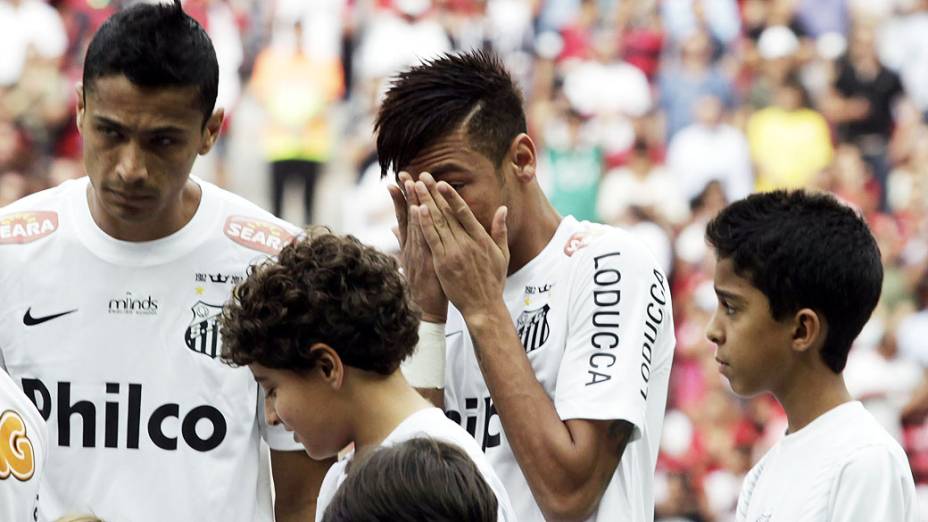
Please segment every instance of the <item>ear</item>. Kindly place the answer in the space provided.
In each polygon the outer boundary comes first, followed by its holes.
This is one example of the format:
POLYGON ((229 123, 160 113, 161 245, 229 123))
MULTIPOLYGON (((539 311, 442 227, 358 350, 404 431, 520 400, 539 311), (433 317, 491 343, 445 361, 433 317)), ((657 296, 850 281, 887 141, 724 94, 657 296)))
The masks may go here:
POLYGON ((339 390, 342 386, 345 374, 345 368, 340 358, 335 350, 328 345, 323 343, 317 343, 310 346, 310 351, 317 356, 316 365, 313 370, 334 390, 339 390))
POLYGON ((523 182, 528 182, 535 178, 537 162, 537 154, 535 145, 531 138, 525 133, 521 133, 515 137, 511 143, 508 158, 512 169, 517 179, 523 182))
POLYGON ((83 133, 82 125, 84 120, 85 110, 85 94, 84 87, 82 82, 78 82, 75 87, 75 91, 77 99, 77 103, 76 122, 79 133, 83 133))
POLYGON ((794 317, 794 324, 792 342, 791 348, 797 352, 805 352, 813 348, 817 350, 823 346, 827 332, 827 325, 817 311, 807 308, 803 308, 796 313, 794 317))
POLYGON ((224 117, 224 109, 215 109, 215 111, 206 122, 201 139, 201 145, 198 151, 199 155, 204 155, 208 153, 214 145, 218 139, 224 117))

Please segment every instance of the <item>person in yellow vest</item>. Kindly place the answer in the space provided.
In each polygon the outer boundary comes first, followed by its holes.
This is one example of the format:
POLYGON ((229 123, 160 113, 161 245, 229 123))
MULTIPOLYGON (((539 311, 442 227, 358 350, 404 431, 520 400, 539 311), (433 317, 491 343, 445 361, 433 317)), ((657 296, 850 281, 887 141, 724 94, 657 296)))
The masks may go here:
POLYGON ((807 93, 796 77, 790 76, 776 89, 775 104, 755 112, 748 120, 747 133, 751 154, 756 170, 756 190, 769 191, 776 189, 801 188, 809 186, 818 174, 832 161, 833 149, 829 127, 823 116, 809 106, 807 93))
POLYGON ((281 217, 283 193, 288 182, 293 179, 302 180, 304 188, 304 222, 311 222, 315 183, 332 152, 333 144, 329 106, 341 96, 344 89, 344 74, 337 56, 321 57, 305 50, 302 21, 293 23, 292 41, 287 45, 271 45, 257 56, 252 79, 252 91, 266 112, 263 146, 265 157, 270 164, 272 187, 272 212, 281 217))

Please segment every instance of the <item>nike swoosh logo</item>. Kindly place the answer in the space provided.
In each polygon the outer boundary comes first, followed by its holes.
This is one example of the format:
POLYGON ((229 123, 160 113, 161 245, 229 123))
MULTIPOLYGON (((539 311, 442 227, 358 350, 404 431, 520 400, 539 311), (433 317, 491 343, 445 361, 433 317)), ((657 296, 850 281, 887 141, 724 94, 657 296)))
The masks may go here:
POLYGON ((25 314, 23 318, 23 323, 27 326, 35 326, 60 317, 73 313, 77 311, 77 309, 72 310, 56 314, 46 316, 42 317, 33 317, 31 314, 31 306, 25 314))
POLYGON ((463 330, 457 330, 459 331, 452 332, 445 335, 446 339, 447 339, 455 335, 462 334, 463 330))

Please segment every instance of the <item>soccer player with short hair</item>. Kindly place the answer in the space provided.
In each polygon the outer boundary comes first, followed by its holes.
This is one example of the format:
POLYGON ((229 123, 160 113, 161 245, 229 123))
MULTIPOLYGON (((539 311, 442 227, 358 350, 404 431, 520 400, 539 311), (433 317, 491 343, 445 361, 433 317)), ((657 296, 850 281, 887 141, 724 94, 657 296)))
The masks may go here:
POLYGON ((439 57, 399 74, 385 97, 376 122, 378 154, 383 172, 398 171, 400 188, 391 190, 398 219, 404 267, 415 297, 424 312, 423 340, 406 372, 418 387, 442 388, 445 412, 474 435, 506 486, 520 521, 561 520, 653 520, 653 481, 675 342, 669 284, 659 265, 639 240, 622 230, 559 216, 537 182, 537 149, 527 133, 520 92, 498 58, 485 51, 439 57))
POLYGON ((222 305, 251 262, 275 253, 299 230, 242 199, 189 174, 195 159, 212 148, 223 120, 223 109, 214 109, 219 67, 207 33, 175 3, 140 3, 111 16, 96 33, 86 53, 83 82, 78 88, 77 124, 83 138, 83 158, 87 177, 23 198, 0 211, 0 360, 48 423, 50 454, 40 488, 39 519, 52 520, 66 513, 92 512, 107 520, 208 520, 271 522, 272 517, 268 456, 273 465, 277 521, 306 520, 313 514, 314 491, 325 472, 324 464, 312 462, 285 431, 265 425, 261 392, 247 370, 230 369, 219 360, 218 320, 222 305))
POLYGON ((738 521, 915 522, 916 512, 913 478, 903 449, 847 391, 842 374, 851 346, 879 300, 883 275, 879 249, 865 222, 855 211, 826 194, 778 191, 752 195, 728 206, 708 224, 706 236, 717 255, 714 283, 719 305, 707 329, 707 338, 717 345, 716 360, 736 395, 747 396, 769 391, 785 408, 789 425, 787 434, 747 473, 736 510, 738 521))
POLYGON ((389 521, 394 522, 493 522, 497 521, 498 501, 492 490, 468 455, 458 447, 438 440, 423 437, 411 439, 393 446, 381 447, 353 466, 327 508, 321 522, 389 521))
POLYGON ((321 520, 325 509, 345 477, 355 453, 363 454, 381 445, 391 445, 424 435, 456 445, 471 458, 498 499, 500 521, 516 522, 506 491, 473 438, 409 386, 399 369, 401 363, 415 348, 419 323, 418 310, 412 301, 394 259, 362 244, 352 236, 337 236, 319 228, 309 230, 307 237, 284 247, 277 260, 270 260, 252 269, 244 282, 236 290, 222 317, 223 358, 233 364, 248 366, 267 394, 267 413, 272 423, 282 423, 306 448, 307 454, 316 459, 328 459, 353 443, 353 450, 328 470, 319 493, 316 520, 321 520))

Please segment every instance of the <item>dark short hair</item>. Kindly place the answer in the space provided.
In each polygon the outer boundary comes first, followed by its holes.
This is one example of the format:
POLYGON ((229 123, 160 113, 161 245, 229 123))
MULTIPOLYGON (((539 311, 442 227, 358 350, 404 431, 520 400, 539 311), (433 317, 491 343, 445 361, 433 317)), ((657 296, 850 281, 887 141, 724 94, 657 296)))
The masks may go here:
POLYGON ((141 87, 196 87, 199 94, 199 105, 206 123, 213 111, 218 91, 218 63, 211 40, 201 25, 183 11, 179 0, 172 3, 140 3, 120 11, 106 20, 95 34, 88 47, 83 68, 83 83, 85 92, 92 90, 94 79, 112 75, 123 75, 134 84, 141 87))
POLYGON ((879 248, 864 220, 853 210, 828 194, 781 190, 773 192, 754 194, 725 207, 707 226, 706 237, 720 259, 731 259, 737 274, 747 279, 767 297, 773 319, 781 320, 803 308, 810 308, 823 315, 827 323, 827 336, 820 354, 827 366, 836 373, 843 371, 851 345, 869 318, 880 297, 883 273, 879 248))
POLYGON ((377 151, 383 177, 391 167, 396 171, 407 167, 420 152, 456 131, 465 123, 464 131, 470 146, 485 156, 498 168, 505 157, 514 138, 527 130, 525 114, 522 105, 522 95, 498 56, 488 51, 476 51, 462 54, 446 54, 400 73, 394 78, 379 111, 375 124, 377 151))
POLYGON ((397 370, 402 360, 412 353, 418 340, 419 313, 398 270, 397 262, 393 258, 362 244, 352 236, 338 236, 320 227, 307 230, 307 235, 284 247, 278 257, 249 268, 247 278, 235 288, 232 299, 226 304, 221 318, 222 358, 228 363, 239 366, 254 363, 270 368, 304 372, 314 368, 317 357, 309 348, 319 342, 334 348, 345 365, 386 375, 397 370))
POLYGON ((396 445, 379 448, 360 462, 355 463, 328 506, 323 517, 323 522, 412 522, 424 521, 437 522, 493 522, 497 520, 498 500, 471 459, 458 447, 428 438, 415 438, 396 445))

